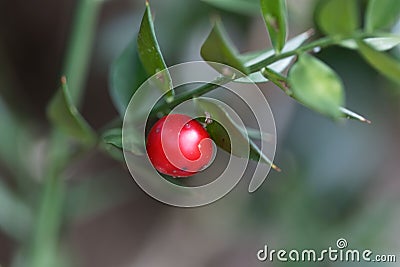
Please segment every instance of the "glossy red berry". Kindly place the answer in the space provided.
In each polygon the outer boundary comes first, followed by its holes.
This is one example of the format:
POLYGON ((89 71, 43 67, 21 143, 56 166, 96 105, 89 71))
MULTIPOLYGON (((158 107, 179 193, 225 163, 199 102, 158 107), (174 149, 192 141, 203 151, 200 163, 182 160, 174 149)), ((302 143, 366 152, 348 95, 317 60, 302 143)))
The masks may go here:
POLYGON ((213 145, 208 133, 200 123, 186 115, 180 114, 170 114, 157 121, 150 131, 147 138, 146 147, 149 158, 154 167, 160 172, 175 177, 185 177, 193 175, 202 170, 209 165, 213 154, 213 145))

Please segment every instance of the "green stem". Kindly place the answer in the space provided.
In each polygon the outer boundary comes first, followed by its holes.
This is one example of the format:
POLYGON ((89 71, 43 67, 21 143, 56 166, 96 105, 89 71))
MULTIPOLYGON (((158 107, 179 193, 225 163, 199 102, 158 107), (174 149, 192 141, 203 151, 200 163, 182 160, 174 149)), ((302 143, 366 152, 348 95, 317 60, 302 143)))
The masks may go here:
POLYGON ((62 209, 64 197, 64 184, 60 175, 60 173, 64 166, 63 162, 65 162, 68 158, 68 154, 66 150, 61 150, 59 147, 60 141, 65 138, 60 132, 54 131, 52 134, 48 158, 50 163, 46 171, 46 175, 44 178, 43 193, 36 225, 31 247, 31 259, 30 266, 39 267, 48 267, 57 265, 58 243, 59 231, 62 220, 62 209))
MULTIPOLYGON (((57 262, 58 258, 58 250, 60 231, 63 213, 63 205, 65 193, 64 184, 62 173, 71 157, 71 153, 68 137, 63 134, 56 129, 53 129, 50 136, 50 144, 48 156, 48 164, 44 180, 42 197, 40 203, 39 211, 29 251, 29 266, 36 267, 51 267, 61 265, 57 262)), ((79 106, 83 93, 85 79, 87 74, 95 30, 101 5, 101 1, 93 0, 79 0, 77 5, 70 38, 65 57, 63 72, 68 78, 70 91, 73 102, 79 106)))
POLYGON ((286 77, 285 77, 279 73, 274 71, 273 70, 266 67, 261 70, 263 76, 272 82, 284 91, 287 95, 292 96, 293 93, 290 88, 287 81, 286 77))
POLYGON ((249 67, 250 72, 256 72, 265 67, 273 63, 285 58, 298 55, 306 52, 311 51, 317 48, 320 49, 331 46, 335 45, 339 45, 342 41, 353 39, 353 40, 362 39, 371 36, 371 34, 363 32, 359 32, 351 36, 327 36, 323 38, 314 41, 308 44, 301 46, 294 50, 279 54, 275 54, 250 66, 249 67))
POLYGON ((301 54, 302 53, 309 51, 311 51, 316 48, 322 48, 330 46, 339 44, 340 42, 344 40, 345 39, 337 38, 333 38, 328 36, 317 40, 315 41, 288 52, 283 53, 279 54, 275 54, 250 66, 249 67, 250 72, 254 72, 258 71, 262 68, 282 59, 301 54))
MULTIPOLYGON (((272 82, 280 88, 287 94, 292 98, 301 103, 293 93, 291 89, 288 81, 286 77, 281 74, 276 72, 271 69, 267 68, 263 68, 262 71, 263 76, 272 82)), ((357 113, 356 113, 343 107, 339 107, 339 109, 342 115, 342 117, 353 119, 370 124, 372 122, 357 113)))
MULTIPOLYGON (((344 41, 344 40, 364 38, 370 35, 362 32, 358 33, 351 37, 347 36, 329 36, 322 38, 310 43, 288 52, 283 53, 279 54, 275 54, 265 59, 255 63, 249 66, 250 73, 253 73, 259 71, 263 68, 271 64, 280 60, 306 52, 314 50, 316 48, 324 48, 330 46, 337 45, 344 41)), ((192 98, 198 96, 205 94, 232 80, 228 78, 219 78, 214 81, 189 91, 176 95, 174 100, 170 103, 162 102, 160 104, 156 105, 151 114, 153 115, 159 112, 166 112, 184 101, 192 98)))
POLYGON ((213 90, 230 81, 232 81, 233 80, 227 77, 221 77, 223 78, 218 78, 211 82, 207 83, 192 90, 188 91, 182 93, 177 95, 172 102, 169 103, 165 102, 160 102, 160 104, 156 105, 152 111, 151 114, 152 115, 156 114, 160 112, 166 112, 171 109, 183 102, 192 98, 200 96, 205 94, 213 90))
POLYGON ((83 89, 89 66, 94 37, 102 1, 100 0, 79 0, 77 5, 76 12, 72 26, 72 30, 67 49, 63 66, 62 72, 66 77, 68 81, 69 90, 72 100, 77 107, 82 97, 83 89))

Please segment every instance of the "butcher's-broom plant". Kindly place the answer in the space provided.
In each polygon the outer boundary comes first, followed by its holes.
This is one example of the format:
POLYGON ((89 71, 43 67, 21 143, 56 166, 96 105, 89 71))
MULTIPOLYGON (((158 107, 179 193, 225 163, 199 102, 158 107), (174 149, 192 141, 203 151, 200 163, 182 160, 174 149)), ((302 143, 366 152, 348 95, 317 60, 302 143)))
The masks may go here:
MULTIPOLYGON (((14 261, 15 266, 48 267, 68 265, 59 248, 60 230, 65 218, 64 204, 67 193, 64 178, 64 171, 78 155, 96 148, 102 149, 115 158, 122 160, 122 120, 131 97, 147 78, 169 67, 162 55, 162 49, 158 44, 149 1, 145 3, 145 10, 138 33, 112 65, 110 71, 110 95, 120 117, 111 122, 100 132, 95 132, 78 111, 82 100, 84 84, 88 71, 88 65, 95 27, 102 1, 92 0, 79 0, 65 58, 60 87, 48 106, 48 117, 51 124, 44 175, 40 188, 30 188, 39 192, 36 198, 39 209, 38 215, 29 211, 29 205, 13 201, 19 217, 14 219, 29 222, 18 227, 9 223, 13 218, 1 221, 2 227, 22 245, 14 261)), ((335 121, 345 117, 369 124, 368 119, 346 107, 344 87, 340 77, 328 64, 317 58, 316 54, 327 47, 338 46, 358 51, 368 64, 395 83, 400 84, 400 62, 391 54, 391 49, 400 44, 400 37, 390 32, 400 13, 400 2, 396 0, 367 0, 363 9, 359 0, 321 0, 315 11, 316 29, 304 29, 303 33, 288 40, 288 13, 286 0, 261 0, 258 7, 259 15, 263 17, 272 47, 240 54, 230 39, 220 19, 214 19, 209 33, 199 51, 204 61, 222 63, 237 69, 255 83, 272 82, 290 97, 312 110, 335 121)), ((237 80, 235 76, 222 70, 215 83, 208 83, 186 91, 174 91, 167 71, 155 90, 165 91, 165 96, 154 108, 148 121, 154 121, 168 114, 175 107, 181 103, 219 89, 220 85, 237 80)), ((227 6, 224 1, 212 0, 206 2, 223 9, 246 10, 248 6, 241 1, 232 0, 227 6)), ((250 159, 263 161, 279 171, 279 168, 260 151, 254 142, 250 142, 250 159)), ((211 135, 217 145, 226 150, 228 146, 220 142, 219 136, 226 134, 222 127, 216 127, 211 135)), ((20 182, 26 174, 21 170, 14 173, 20 182)), ((229 118, 223 123, 231 124, 229 118)), ((255 139, 261 133, 254 133, 255 139)), ((134 30, 125 34, 133 35, 134 30)))

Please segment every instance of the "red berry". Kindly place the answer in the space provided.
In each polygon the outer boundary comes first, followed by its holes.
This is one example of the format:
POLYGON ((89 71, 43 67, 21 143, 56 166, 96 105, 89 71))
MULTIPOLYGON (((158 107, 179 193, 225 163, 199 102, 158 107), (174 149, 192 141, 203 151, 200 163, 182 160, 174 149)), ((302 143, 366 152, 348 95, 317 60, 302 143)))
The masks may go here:
POLYGON ((213 153, 213 145, 208 133, 200 123, 186 115, 180 114, 170 114, 157 121, 150 131, 147 138, 146 147, 149 158, 154 167, 160 172, 175 177, 185 177, 193 175, 202 170, 210 163, 213 153))

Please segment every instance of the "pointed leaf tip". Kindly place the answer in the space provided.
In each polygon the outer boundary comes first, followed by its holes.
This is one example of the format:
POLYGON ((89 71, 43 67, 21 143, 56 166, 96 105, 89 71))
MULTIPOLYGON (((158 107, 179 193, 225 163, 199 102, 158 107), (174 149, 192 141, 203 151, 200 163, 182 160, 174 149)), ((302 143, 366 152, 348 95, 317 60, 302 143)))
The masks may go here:
POLYGON ((344 116, 350 119, 354 119, 364 123, 371 124, 371 121, 360 115, 346 108, 342 107, 339 108, 340 112, 342 112, 343 116, 344 116))
POLYGON ((62 75, 60 79, 61 80, 61 84, 64 85, 67 83, 66 76, 64 75, 62 75))
POLYGON ((277 165, 273 164, 271 166, 274 170, 278 172, 282 172, 281 167, 280 169, 277 165))

